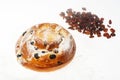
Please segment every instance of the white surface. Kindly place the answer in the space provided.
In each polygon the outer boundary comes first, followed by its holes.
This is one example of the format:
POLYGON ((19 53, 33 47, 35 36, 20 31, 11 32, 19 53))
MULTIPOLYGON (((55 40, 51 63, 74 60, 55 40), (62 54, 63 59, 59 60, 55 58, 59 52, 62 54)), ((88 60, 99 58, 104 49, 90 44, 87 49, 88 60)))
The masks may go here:
POLYGON ((0 43, 1 41, 0 48, 0 80, 34 80, 32 79, 39 80, 120 80, 120 28, 120 10, 119 12, 120 4, 119 6, 120 1, 118 0, 18 0, 0 0, 0 43), (103 38, 105 37, 99 38, 89 39, 88 36, 82 34, 77 32, 78 31, 73 31, 69 30, 73 36, 76 42, 77 49, 76 54, 74 58, 70 64, 63 68, 56 71, 47 73, 48 72, 37 72, 27 69, 26 69, 19 64, 16 60, 15 51, 15 45, 17 40, 22 33, 23 32, 30 27, 36 24, 44 22, 52 22, 57 23, 67 28, 68 25, 62 19, 58 14, 62 11, 66 11, 66 9, 71 8, 75 10, 81 10, 82 7, 86 7, 88 11, 92 11, 91 12, 96 14, 100 17, 104 17, 107 21, 112 18, 114 29, 115 27, 116 31, 117 36, 113 38, 109 39, 103 38))

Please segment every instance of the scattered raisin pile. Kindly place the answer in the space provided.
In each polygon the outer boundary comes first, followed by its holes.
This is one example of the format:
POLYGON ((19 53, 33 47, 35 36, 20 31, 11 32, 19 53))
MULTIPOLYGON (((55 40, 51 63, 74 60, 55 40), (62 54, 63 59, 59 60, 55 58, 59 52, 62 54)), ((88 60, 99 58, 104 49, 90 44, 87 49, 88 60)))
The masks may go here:
POLYGON ((76 30, 77 30, 82 33, 88 35, 89 35, 90 38, 94 38, 94 35, 97 35, 99 37, 103 36, 107 38, 108 39, 116 35, 115 33, 115 29, 111 28, 112 20, 110 20, 108 21, 108 25, 106 26, 103 24, 104 20, 104 18, 100 18, 95 14, 90 13, 92 12, 86 12, 86 8, 82 8, 83 11, 82 12, 78 12, 74 11, 71 9, 67 9, 66 14, 65 12, 61 12, 60 15, 62 18, 66 20, 66 24, 67 22, 70 26, 69 29, 76 30))

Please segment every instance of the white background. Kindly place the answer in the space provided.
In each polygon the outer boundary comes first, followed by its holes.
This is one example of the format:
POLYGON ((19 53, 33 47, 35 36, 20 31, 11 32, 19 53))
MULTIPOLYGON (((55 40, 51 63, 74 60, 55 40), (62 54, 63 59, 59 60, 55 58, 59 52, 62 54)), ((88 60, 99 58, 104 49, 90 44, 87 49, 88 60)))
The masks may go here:
POLYGON ((52 80, 120 80, 120 9, 120 0, 0 0, 0 80, 52 80), (76 54, 72 62, 63 68, 56 71, 50 72, 37 72, 27 69, 23 67, 17 62, 15 54, 15 45, 17 40, 22 33, 27 29, 36 24, 38 24, 44 22, 57 23, 61 25, 68 30, 67 28, 68 26, 64 21, 58 14, 62 11, 66 11, 66 9, 71 8, 77 11, 81 11, 81 7, 86 7, 88 11, 92 11, 91 12, 96 14, 100 17, 104 17, 107 22, 111 18, 113 22, 113 28, 117 29, 116 30, 116 37, 110 38, 112 39, 107 39, 103 37, 101 38, 97 38, 97 37, 92 39, 88 38, 88 36, 82 34, 76 31, 69 30, 69 31, 73 36, 76 42, 77 50, 76 49, 76 54))

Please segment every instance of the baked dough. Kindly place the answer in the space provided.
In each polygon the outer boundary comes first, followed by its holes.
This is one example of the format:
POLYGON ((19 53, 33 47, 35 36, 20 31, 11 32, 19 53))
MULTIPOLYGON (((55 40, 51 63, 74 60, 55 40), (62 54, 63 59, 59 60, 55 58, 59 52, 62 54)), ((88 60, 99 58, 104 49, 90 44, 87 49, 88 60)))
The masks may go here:
POLYGON ((16 54, 18 62, 22 64, 24 67, 37 71, 52 71, 60 68, 64 66, 69 62, 71 61, 75 53, 76 49, 75 41, 74 40, 71 34, 61 26, 57 24, 53 23, 41 23, 43 24, 39 24, 32 27, 23 33, 19 39, 18 40, 16 46, 16 54))

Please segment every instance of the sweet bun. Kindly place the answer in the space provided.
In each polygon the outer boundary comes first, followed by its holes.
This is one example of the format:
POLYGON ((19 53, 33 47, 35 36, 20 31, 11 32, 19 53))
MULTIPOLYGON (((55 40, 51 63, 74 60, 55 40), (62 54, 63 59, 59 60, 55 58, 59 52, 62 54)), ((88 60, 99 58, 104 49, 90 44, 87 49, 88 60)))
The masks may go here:
POLYGON ((75 41, 74 40, 71 34, 61 26, 57 24, 53 23, 41 23, 43 24, 39 24, 32 27, 23 33, 21 36, 18 40, 16 46, 16 54, 18 62, 22 64, 24 67, 37 71, 52 71, 60 68, 64 66, 71 61, 75 53, 76 49, 75 41))

